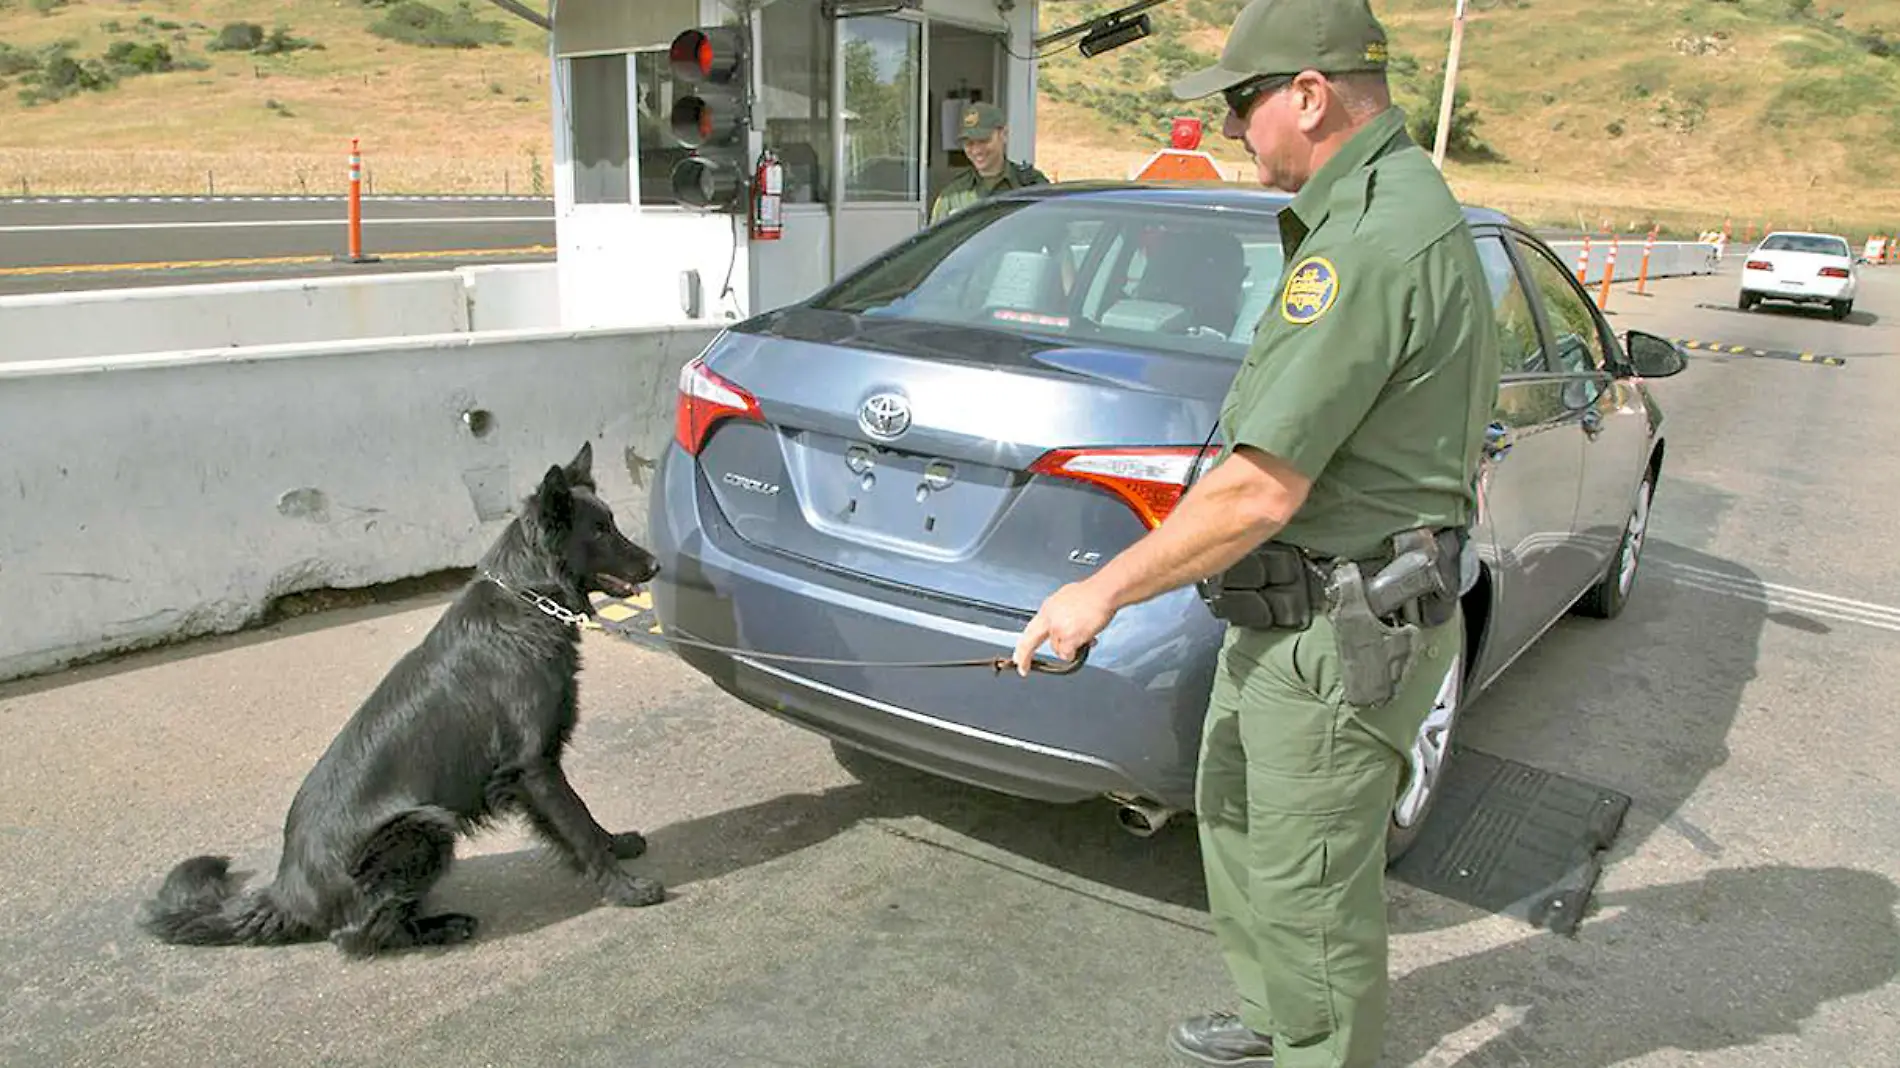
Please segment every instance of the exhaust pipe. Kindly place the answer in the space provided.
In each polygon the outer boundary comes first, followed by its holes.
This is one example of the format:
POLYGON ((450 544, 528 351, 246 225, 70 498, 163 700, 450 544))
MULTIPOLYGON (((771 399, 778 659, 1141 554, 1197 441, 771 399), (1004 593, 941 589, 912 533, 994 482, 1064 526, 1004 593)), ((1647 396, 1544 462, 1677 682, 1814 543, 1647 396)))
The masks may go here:
POLYGON ((1121 797, 1111 797, 1117 804, 1116 818, 1119 825, 1125 830, 1138 837, 1147 838, 1157 833, 1179 810, 1139 798, 1121 797))

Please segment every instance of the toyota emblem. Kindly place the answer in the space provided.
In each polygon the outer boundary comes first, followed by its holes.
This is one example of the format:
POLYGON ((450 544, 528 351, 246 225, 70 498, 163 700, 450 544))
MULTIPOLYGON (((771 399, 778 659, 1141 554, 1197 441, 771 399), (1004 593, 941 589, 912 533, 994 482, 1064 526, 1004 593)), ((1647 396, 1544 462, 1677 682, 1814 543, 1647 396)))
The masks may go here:
POLYGON ((870 436, 887 440, 896 438, 905 432, 911 421, 911 413, 908 401, 899 393, 880 393, 867 398, 858 411, 858 420, 861 427, 870 436))

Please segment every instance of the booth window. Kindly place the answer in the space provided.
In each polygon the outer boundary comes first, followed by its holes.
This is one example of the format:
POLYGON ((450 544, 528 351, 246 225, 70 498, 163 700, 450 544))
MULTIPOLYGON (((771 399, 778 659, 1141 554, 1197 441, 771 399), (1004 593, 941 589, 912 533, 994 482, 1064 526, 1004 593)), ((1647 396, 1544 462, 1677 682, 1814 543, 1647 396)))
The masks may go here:
POLYGON ((846 201, 915 201, 921 198, 918 185, 921 105, 919 83, 923 29, 917 23, 893 18, 861 17, 842 22, 846 120, 846 201))
POLYGON ((576 57, 569 61, 573 140, 574 201, 581 204, 627 204, 631 202, 629 128, 627 110, 627 66, 625 54, 576 57))
POLYGON ((675 90, 666 47, 634 52, 635 98, 637 102, 639 161, 639 200, 642 205, 670 205, 679 203, 672 190, 672 173, 678 163, 692 153, 672 135, 670 123, 675 90))
POLYGON ((785 170, 785 202, 790 203, 826 203, 830 199, 832 23, 823 17, 821 0, 780 0, 760 9, 762 50, 759 114, 763 121, 763 144, 777 155, 785 170))

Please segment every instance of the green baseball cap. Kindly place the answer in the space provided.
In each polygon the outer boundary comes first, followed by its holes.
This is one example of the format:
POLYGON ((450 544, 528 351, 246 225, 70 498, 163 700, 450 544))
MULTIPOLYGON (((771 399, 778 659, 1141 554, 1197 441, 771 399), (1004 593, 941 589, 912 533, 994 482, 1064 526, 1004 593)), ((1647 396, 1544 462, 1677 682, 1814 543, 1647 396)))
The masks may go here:
POLYGON ((965 106, 960 117, 958 133, 959 140, 980 140, 988 137, 1006 125, 1006 117, 1001 109, 991 104, 978 103, 965 106))
POLYGON ((1328 73, 1386 69, 1389 50, 1385 31, 1364 0, 1252 0, 1237 15, 1217 64, 1177 79, 1171 86, 1174 97, 1184 100, 1200 98, 1262 75, 1294 75, 1308 69, 1328 73))

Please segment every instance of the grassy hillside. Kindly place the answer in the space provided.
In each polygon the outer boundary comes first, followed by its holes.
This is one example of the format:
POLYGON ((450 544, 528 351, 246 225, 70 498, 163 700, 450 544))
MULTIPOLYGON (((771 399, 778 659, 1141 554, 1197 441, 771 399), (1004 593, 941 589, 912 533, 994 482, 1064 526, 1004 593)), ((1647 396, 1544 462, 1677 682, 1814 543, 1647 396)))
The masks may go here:
MULTIPOLYGON (((230 0, 0 0, 0 193, 341 191, 350 137, 361 137, 374 192, 545 192, 552 175, 544 33, 481 0, 283 0, 267 7, 230 0)), ((1628 227, 1655 219, 1676 226, 1817 225, 1862 231, 1900 224, 1900 0, 1470 0, 1450 175, 1461 193, 1541 222, 1628 227)), ((1216 124, 1215 101, 1179 107, 1164 92, 1167 78, 1213 58, 1241 0, 1179 0, 1150 11, 1156 36, 1088 61, 1071 48, 1044 60, 1039 164, 1060 179, 1123 174, 1163 143, 1170 116, 1195 113, 1216 124)), ((1434 118, 1454 0, 1374 0, 1394 36, 1400 97, 1424 139, 1434 118)), ((1116 5, 1100 0, 1043 0, 1044 28, 1064 26, 1116 5)), ((1208 147, 1238 172, 1251 174, 1238 147, 1210 135, 1208 147)))
POLYGON ((551 183, 551 140, 545 33, 483 1, 433 3, 441 20, 419 32, 445 46, 426 46, 371 31, 374 25, 416 39, 417 6, 397 0, 282 0, 269 6, 234 0, 0 0, 0 120, 0 194, 111 192, 342 192, 351 137, 360 137, 369 181, 378 192, 522 192, 551 183), (48 60, 64 42, 64 54, 84 72, 109 73, 108 51, 164 45, 173 69, 148 72, 117 63, 116 84, 45 101, 49 81, 74 81, 71 64, 48 60), (238 30, 218 46, 227 25, 257 24, 264 39, 254 43, 238 30))
MULTIPOLYGON (((1452 133, 1468 135, 1446 169, 1461 193, 1546 222, 1626 225, 1641 218, 1698 226, 1732 217, 1738 235, 1747 221, 1878 229, 1900 222, 1900 0, 1522 0, 1469 0, 1459 81, 1469 98, 1452 133)), ((1179 0, 1154 11, 1155 36, 1089 61, 1071 50, 1043 62, 1049 102, 1042 119, 1060 135, 1043 159, 1064 174, 1089 168, 1089 160, 1121 147, 1123 161, 1138 161, 1146 152, 1126 151, 1131 140, 1151 144, 1165 137, 1167 116, 1186 113, 1218 121, 1218 99, 1185 109, 1165 95, 1166 78, 1214 59, 1241 0, 1179 0)), ((1374 0, 1391 33, 1400 101, 1413 115, 1415 131, 1429 147, 1449 41, 1454 0, 1374 0)), ((1096 0, 1045 0, 1045 21, 1064 26, 1116 5, 1096 0)), ((1209 146, 1221 158, 1243 163, 1244 154, 1225 143, 1209 146)))

